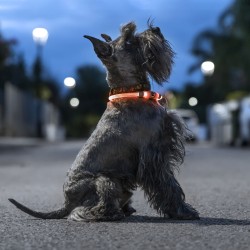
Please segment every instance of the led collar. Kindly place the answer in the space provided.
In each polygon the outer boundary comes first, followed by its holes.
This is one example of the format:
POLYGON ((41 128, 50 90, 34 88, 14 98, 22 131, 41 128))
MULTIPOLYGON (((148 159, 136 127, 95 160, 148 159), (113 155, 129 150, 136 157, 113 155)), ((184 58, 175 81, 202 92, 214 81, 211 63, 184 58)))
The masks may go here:
POLYGON ((154 100, 158 101, 162 99, 162 97, 159 93, 151 91, 140 91, 138 92, 124 93, 112 95, 109 96, 109 100, 112 101, 116 99, 123 98, 141 98, 154 100))

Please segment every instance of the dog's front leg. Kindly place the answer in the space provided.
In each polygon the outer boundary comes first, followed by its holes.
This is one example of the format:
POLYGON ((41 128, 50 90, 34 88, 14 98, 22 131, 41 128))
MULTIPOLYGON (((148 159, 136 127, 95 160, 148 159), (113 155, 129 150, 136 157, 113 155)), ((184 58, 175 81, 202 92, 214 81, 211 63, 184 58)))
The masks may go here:
POLYGON ((180 185, 174 176, 171 174, 167 177, 166 175, 163 179, 156 176, 152 180, 151 185, 147 184, 147 186, 142 186, 148 198, 149 202, 154 209, 158 212, 165 217, 169 217, 174 219, 191 220, 195 219, 199 219, 199 214, 192 206, 185 202, 185 195, 180 185))
POLYGON ((131 198, 133 194, 132 192, 128 191, 124 191, 122 197, 121 206, 124 213, 126 217, 127 217, 136 212, 136 211, 131 205, 132 201, 131 198))
POLYGON ((141 157, 141 161, 139 165, 137 176, 138 184, 142 187, 149 202, 152 207, 157 210, 158 213, 166 217, 177 219, 199 219, 199 215, 197 211, 190 205, 185 202, 185 195, 180 185, 176 179, 172 168, 170 162, 165 160, 168 157, 164 157, 165 152, 166 152, 165 148, 157 147, 154 144, 146 146, 148 147, 143 150, 141 157))
POLYGON ((170 175, 165 185, 163 183, 163 189, 165 189, 165 196, 163 193, 162 196, 163 198, 162 203, 164 207, 162 209, 163 214, 165 215, 167 214, 170 218, 188 220, 199 219, 199 213, 189 204, 185 202, 185 195, 180 185, 174 176, 175 175, 170 175))
POLYGON ((199 214, 192 206, 185 202, 185 195, 180 185, 173 175, 163 178, 159 178, 159 176, 151 176, 149 181, 143 180, 147 182, 142 184, 143 190, 144 190, 150 204, 153 208, 157 210, 157 212, 165 217, 176 219, 190 220, 195 219, 199 219, 199 214))

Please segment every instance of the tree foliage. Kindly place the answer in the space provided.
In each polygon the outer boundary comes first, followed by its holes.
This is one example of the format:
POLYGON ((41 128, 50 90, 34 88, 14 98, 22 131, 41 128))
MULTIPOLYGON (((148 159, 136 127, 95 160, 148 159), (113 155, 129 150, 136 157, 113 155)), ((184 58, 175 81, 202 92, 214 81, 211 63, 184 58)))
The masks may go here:
POLYGON ((10 82, 21 90, 29 92, 40 99, 52 102, 58 105, 60 96, 59 86, 55 80, 46 73, 46 69, 41 61, 41 57, 37 56, 32 67, 31 74, 28 73, 29 71, 25 62, 23 54, 18 55, 14 49, 14 45, 18 42, 14 39, 6 40, 0 32, 0 88, 3 89, 5 83, 10 82))
POLYGON ((5 39, 1 33, 0 31, 0 88, 3 88, 3 82, 5 82, 8 78, 7 76, 11 70, 11 66, 13 57, 13 46, 17 43, 16 40, 12 39, 9 40, 5 39))
POLYGON ((197 62, 189 68, 189 73, 199 70, 201 63, 207 60, 212 61, 215 65, 215 70, 213 76, 204 76, 203 80, 198 86, 197 84, 190 87, 190 84, 186 86, 184 93, 184 98, 188 98, 190 95, 198 97, 200 109, 203 105, 202 112, 205 112, 206 106, 211 103, 224 101, 228 98, 242 94, 242 96, 250 92, 250 38, 250 1, 246 0, 235 0, 220 16, 218 20, 218 25, 216 29, 211 29, 203 31, 195 37, 191 51, 197 62), (232 94, 235 92, 239 93, 236 95, 232 94))
POLYGON ((3 68, 6 63, 7 60, 10 59, 13 54, 12 46, 16 44, 17 43, 15 39, 9 39, 11 40, 4 39, 3 35, 0 32, 0 68, 3 68))
POLYGON ((63 114, 63 119, 66 126, 68 132, 68 136, 73 137, 81 137, 89 135, 89 134, 97 123, 100 117, 105 110, 108 97, 108 86, 105 79, 105 72, 100 69, 97 66, 89 65, 78 67, 76 74, 76 85, 74 89, 70 90, 66 96, 65 96, 63 105, 64 109, 63 114), (74 97, 78 98, 80 101, 78 108, 74 108, 69 105, 70 99, 74 97))

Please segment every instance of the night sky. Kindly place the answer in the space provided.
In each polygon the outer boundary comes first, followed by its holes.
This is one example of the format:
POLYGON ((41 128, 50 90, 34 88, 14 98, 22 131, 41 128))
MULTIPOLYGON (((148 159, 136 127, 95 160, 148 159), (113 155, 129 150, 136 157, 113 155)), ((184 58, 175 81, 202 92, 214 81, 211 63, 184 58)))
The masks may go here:
MULTIPOLYGON (((195 60, 189 52, 191 47, 194 36, 199 32, 205 29, 216 28, 218 16, 231 4, 232 0, 121 0, 22 0, 0 0, 0 24, 1 30, 5 38, 16 38, 18 41, 17 51, 24 54, 28 67, 32 64, 36 55, 36 47, 32 38, 32 30, 37 27, 43 27, 49 30, 49 38, 43 50, 43 60, 51 75, 63 86, 63 79, 68 76, 75 76, 75 70, 77 66, 90 63, 102 67, 101 63, 95 55, 90 42, 81 36, 87 34, 92 36, 99 37, 101 33, 106 33, 115 39, 119 34, 120 26, 130 21, 135 21, 137 25, 137 31, 140 32, 147 28, 147 21, 149 17, 153 18, 155 26, 159 26, 166 39, 169 40, 174 50, 177 54, 175 61, 175 65, 170 79, 165 88, 174 88, 181 89, 187 81, 193 80, 198 82, 201 75, 200 71, 192 75, 187 75, 187 69, 195 60)), ((156 84, 152 83, 154 90, 156 84)))

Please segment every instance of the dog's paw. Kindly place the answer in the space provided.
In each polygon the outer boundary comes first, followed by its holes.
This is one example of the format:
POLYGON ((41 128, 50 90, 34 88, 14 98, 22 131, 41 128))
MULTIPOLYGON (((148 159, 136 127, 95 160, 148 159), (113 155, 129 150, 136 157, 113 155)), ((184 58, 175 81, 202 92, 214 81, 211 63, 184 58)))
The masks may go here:
POLYGON ((177 212, 173 212, 169 213, 168 214, 171 219, 186 220, 198 220, 200 219, 198 211, 189 204, 185 203, 184 202, 177 210, 177 212))

